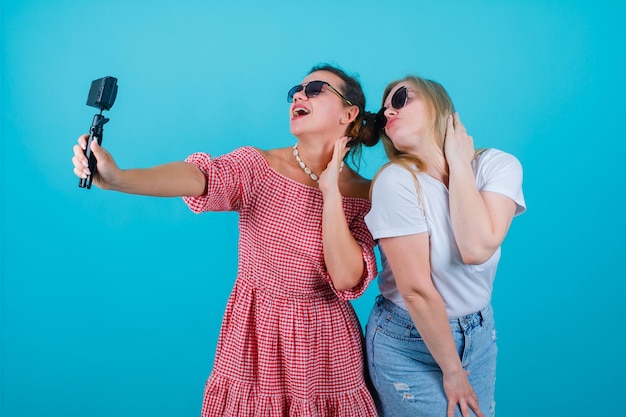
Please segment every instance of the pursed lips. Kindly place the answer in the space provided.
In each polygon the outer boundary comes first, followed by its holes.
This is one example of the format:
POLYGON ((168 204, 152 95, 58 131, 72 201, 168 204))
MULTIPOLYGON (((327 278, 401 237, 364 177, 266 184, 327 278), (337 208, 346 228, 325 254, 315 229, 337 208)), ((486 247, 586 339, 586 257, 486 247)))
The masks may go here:
POLYGON ((384 129, 386 130, 397 121, 397 117, 393 117, 395 118, 388 118, 384 129))

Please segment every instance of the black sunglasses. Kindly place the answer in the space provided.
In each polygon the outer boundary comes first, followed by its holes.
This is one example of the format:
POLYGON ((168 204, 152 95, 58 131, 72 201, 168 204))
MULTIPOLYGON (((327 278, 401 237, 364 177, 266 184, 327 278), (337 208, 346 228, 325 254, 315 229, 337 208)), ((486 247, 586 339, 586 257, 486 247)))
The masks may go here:
POLYGON ((297 85, 293 87, 289 90, 287 99, 288 103, 293 102, 293 98, 295 94, 303 90, 307 98, 313 98, 318 96, 321 92, 324 85, 328 86, 329 88, 349 105, 352 106, 352 102, 345 97, 337 90, 331 85, 328 82, 316 80, 317 81, 312 81, 303 86, 304 85, 297 85))
MULTIPOLYGON (((406 86, 402 86, 394 92, 391 98, 391 107, 398 110, 405 106, 408 100, 408 89, 406 86)), ((375 124, 376 128, 380 130, 386 126, 387 120, 386 116, 384 114, 387 108, 388 107, 382 107, 377 114, 375 124)))

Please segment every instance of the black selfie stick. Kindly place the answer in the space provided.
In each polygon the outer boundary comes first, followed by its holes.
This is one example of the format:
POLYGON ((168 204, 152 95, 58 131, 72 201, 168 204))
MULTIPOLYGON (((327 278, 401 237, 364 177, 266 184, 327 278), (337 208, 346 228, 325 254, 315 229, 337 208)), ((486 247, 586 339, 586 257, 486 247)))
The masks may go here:
POLYGON ((102 114, 103 110, 108 110, 113 106, 117 92, 117 79, 109 76, 93 81, 89 93, 86 104, 100 109, 100 113, 94 116, 89 132, 89 136, 84 153, 88 160, 88 166, 90 173, 86 178, 80 178, 79 185, 80 188, 91 188, 93 178, 96 174, 97 169, 96 165, 97 161, 91 150, 91 145, 94 140, 100 145, 102 144, 103 130, 103 126, 111 119, 105 118, 102 114))
POLYGON ((103 134, 103 125, 109 121, 110 119, 104 117, 101 110, 100 114, 94 115, 85 151, 85 155, 88 159, 88 168, 91 174, 84 178, 80 178, 79 187, 84 188, 91 188, 93 178, 96 173, 96 160, 91 150, 91 144, 95 139, 101 146, 103 134))

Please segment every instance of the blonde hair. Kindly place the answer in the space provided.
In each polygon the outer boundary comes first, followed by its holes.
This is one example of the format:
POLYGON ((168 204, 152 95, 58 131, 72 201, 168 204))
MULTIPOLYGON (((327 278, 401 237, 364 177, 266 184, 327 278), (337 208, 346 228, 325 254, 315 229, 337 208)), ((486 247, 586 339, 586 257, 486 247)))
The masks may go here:
MULTIPOLYGON (((390 82, 384 91, 382 101, 383 105, 386 98, 394 87, 398 84, 404 82, 408 83, 411 87, 420 97, 426 105, 427 113, 427 122, 432 130, 435 145, 442 151, 446 133, 448 116, 455 113, 455 109, 451 99, 442 85, 437 82, 412 75, 390 82)), ((383 130, 381 133, 381 137, 387 156, 392 163, 396 163, 407 168, 411 167, 415 167, 420 171, 426 171, 426 162, 418 156, 408 154, 400 151, 395 148, 391 140, 383 130)))
MULTIPOLYGON (((401 83, 405 82, 409 84, 411 89, 420 97, 425 104, 426 108, 427 127, 432 131, 433 144, 443 152, 448 120, 449 116, 455 113, 455 107, 445 88, 438 82, 413 75, 409 75, 401 79, 390 82, 385 89, 382 98, 382 103, 384 107, 385 100, 394 87, 401 83)), ((373 182, 377 178, 379 173, 390 164, 397 164, 411 172, 417 189, 419 201, 425 211, 421 189, 415 170, 425 172, 428 164, 421 157, 403 152, 395 148, 391 140, 382 129, 381 137, 385 151, 390 162, 384 165, 375 176, 373 182)), ((447 166, 441 167, 447 177, 449 173, 447 166)), ((474 159, 484 151, 483 149, 475 152, 474 159)))

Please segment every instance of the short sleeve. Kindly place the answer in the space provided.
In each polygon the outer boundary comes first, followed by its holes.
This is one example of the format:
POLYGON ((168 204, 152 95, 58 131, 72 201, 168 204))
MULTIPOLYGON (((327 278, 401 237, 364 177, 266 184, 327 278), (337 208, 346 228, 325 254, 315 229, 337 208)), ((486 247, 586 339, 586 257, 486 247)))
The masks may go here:
POLYGON ((183 197, 184 201, 194 213, 209 211, 240 211, 249 199, 254 187, 255 182, 260 178, 263 170, 267 168, 267 162, 259 152, 251 147, 243 147, 218 157, 213 157, 206 153, 195 153, 186 158, 185 162, 197 165, 206 177, 207 183, 207 192, 202 196, 183 197))
POLYGON ((420 203, 417 192, 416 183, 412 173, 400 166, 392 164, 383 169, 374 181, 372 188, 371 201, 372 207, 365 219, 374 239, 410 235, 429 231, 424 211, 420 203))
POLYGON ((511 154, 500 151, 496 149, 489 149, 479 156, 476 163, 475 172, 477 186, 480 191, 487 191, 502 194, 512 199, 516 204, 516 216, 523 213, 526 209, 526 205, 522 189, 523 175, 522 165, 516 157, 511 154))

